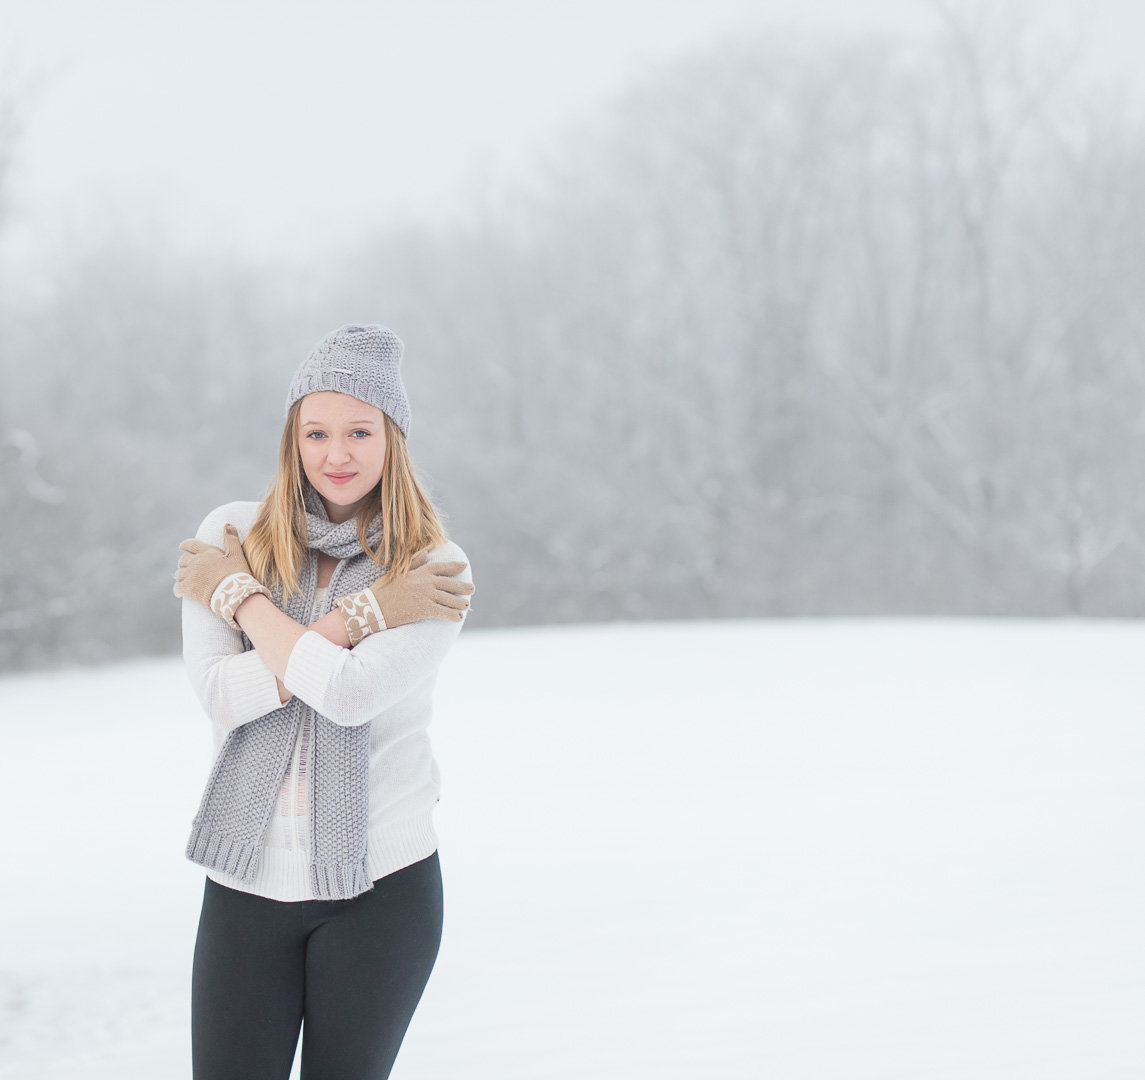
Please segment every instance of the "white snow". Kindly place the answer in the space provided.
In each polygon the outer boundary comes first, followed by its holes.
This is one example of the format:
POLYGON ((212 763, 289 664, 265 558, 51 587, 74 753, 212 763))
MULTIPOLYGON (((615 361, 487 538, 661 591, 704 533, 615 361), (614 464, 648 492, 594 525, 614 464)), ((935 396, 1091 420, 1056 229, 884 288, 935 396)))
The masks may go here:
MULTIPOLYGON (((1133 622, 746 620, 465 632, 440 672, 433 736, 445 783, 438 819, 447 908, 443 950, 394 1072, 395 1080, 716 1077, 731 1080, 1138 1080, 1145 1075, 1145 725, 1142 721, 1143 629, 1133 622)), ((209 764, 209 734, 178 658, 0 679, 3 938, 0 953, 0 1080, 189 1078, 188 982, 202 874, 181 852, 209 764)))

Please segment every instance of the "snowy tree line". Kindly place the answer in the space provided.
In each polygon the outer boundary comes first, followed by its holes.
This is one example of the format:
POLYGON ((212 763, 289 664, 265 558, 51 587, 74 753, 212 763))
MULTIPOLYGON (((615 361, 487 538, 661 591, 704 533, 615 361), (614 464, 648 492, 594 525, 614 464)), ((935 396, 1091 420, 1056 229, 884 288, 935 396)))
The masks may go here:
POLYGON ((51 292, 34 305, 4 306, 0 347, 0 669, 178 648, 178 603, 169 592, 178 544, 218 502, 261 497, 272 473, 287 379, 313 340, 342 321, 386 321, 406 339, 414 457, 474 565, 476 625, 671 617, 912 613, 1137 615, 1145 611, 1145 421, 1145 343, 1139 309, 1145 283, 1145 131, 1139 99, 1083 76, 1076 57, 1027 32, 953 17, 928 47, 886 40, 746 38, 665 66, 567 139, 536 182, 488 201, 467 225, 369 236, 343 258, 301 274, 192 260, 113 229, 83 238, 61 263, 51 292))

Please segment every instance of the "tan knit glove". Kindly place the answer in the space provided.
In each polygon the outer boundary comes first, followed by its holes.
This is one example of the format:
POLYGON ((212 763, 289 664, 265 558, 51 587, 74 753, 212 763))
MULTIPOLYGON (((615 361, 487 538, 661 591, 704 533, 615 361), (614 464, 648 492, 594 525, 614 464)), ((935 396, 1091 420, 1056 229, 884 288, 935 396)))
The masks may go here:
POLYGON ((227 523, 224 529, 224 550, 197 539, 187 539, 178 546, 185 554, 181 556, 175 575, 174 595, 192 599, 208 607, 236 629, 240 629, 233 617, 239 605, 250 596, 259 593, 269 596, 269 591, 252 576, 235 525, 227 523))
POLYGON ((429 562, 426 552, 419 552, 411 562, 411 569, 405 576, 392 580, 388 574, 382 576, 367 589, 339 599, 338 605, 342 611, 351 647, 371 633, 427 618, 439 618, 460 622, 469 606, 468 596, 474 592, 473 583, 454 579, 467 565, 460 561, 429 562))

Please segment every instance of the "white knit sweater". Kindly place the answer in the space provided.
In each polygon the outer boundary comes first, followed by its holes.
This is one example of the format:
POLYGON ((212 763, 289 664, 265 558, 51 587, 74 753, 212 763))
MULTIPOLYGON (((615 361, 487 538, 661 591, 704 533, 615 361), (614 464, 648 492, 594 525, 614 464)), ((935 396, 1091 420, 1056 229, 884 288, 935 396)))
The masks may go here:
MULTIPOLYGON (((428 736, 436 671, 464 623, 431 618, 370 634, 353 649, 337 646, 313 630, 302 634, 290 654, 283 681, 286 689, 335 723, 347 725, 370 723, 370 784, 367 871, 372 881, 431 855, 438 845, 431 814, 439 796, 440 780, 428 736)), ((183 653, 191 683, 212 724, 216 756, 230 731, 281 707, 274 674, 254 649, 244 650, 244 636, 201 604, 185 598, 182 606, 183 653)), ((309 808, 311 721, 303 721, 264 843, 255 880, 246 883, 211 869, 208 876, 225 885, 278 900, 296 901, 314 898, 309 885, 309 808)), ((230 522, 244 540, 258 513, 258 502, 231 502, 209 513, 195 537, 222 548, 224 525, 230 522)), ((459 560, 467 564, 459 579, 473 581, 467 558, 459 546, 450 541, 428 553, 430 561, 459 560)), ((324 613, 322 597, 316 597, 310 623, 324 613)))

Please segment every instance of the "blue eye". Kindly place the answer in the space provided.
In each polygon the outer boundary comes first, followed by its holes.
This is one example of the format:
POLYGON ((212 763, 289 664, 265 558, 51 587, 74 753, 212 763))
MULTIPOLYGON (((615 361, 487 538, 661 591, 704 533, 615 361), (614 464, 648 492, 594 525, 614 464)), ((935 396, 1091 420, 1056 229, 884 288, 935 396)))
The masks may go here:
MULTIPOLYGON (((307 433, 304 437, 308 439, 325 438, 325 433, 318 430, 314 430, 307 433)), ((361 436, 368 439, 373 433, 364 429, 359 429, 351 433, 355 436, 361 436)))

